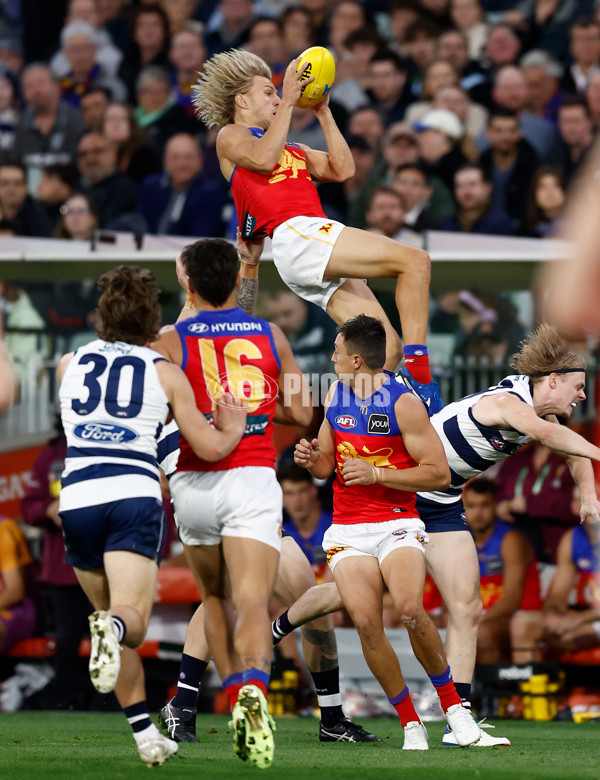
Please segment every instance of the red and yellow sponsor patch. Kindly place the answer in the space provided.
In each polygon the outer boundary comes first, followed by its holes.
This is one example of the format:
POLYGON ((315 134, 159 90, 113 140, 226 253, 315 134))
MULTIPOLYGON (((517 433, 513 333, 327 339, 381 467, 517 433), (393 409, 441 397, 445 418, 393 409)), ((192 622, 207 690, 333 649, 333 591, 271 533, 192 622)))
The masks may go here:
POLYGON ((317 232, 320 232, 326 235, 329 235, 334 226, 333 223, 327 223, 325 224, 319 228, 317 232))
POLYGON ((343 551, 350 549, 347 547, 330 547, 326 553, 327 564, 330 565, 332 560, 334 556, 343 551))

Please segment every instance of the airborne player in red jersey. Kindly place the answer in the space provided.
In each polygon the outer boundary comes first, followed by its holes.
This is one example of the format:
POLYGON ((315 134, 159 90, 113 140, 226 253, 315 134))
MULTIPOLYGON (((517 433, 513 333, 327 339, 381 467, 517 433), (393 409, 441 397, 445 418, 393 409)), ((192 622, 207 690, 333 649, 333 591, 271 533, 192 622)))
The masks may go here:
MULTIPOLYGON (((348 227, 325 216, 314 182, 343 182, 355 174, 353 156, 332 115, 329 105, 329 93, 313 110, 323 130, 328 151, 324 152, 287 141, 293 107, 297 104, 303 87, 314 79, 306 79, 303 69, 296 70, 300 58, 289 63, 283 81, 281 99, 274 87, 268 65, 257 56, 239 49, 214 55, 206 64, 194 91, 194 104, 207 127, 218 127, 217 150, 222 173, 231 186, 243 239, 250 240, 272 237, 272 257, 284 283, 301 297, 322 307, 339 324, 360 313, 379 318, 385 326, 387 339, 386 368, 393 370, 403 356, 401 342, 364 278, 396 278, 396 303, 401 321, 405 358, 404 377, 433 414, 442 407, 436 383, 432 381, 425 342, 428 321, 430 258, 423 250, 398 243, 389 238, 348 227)), ((256 294, 256 278, 244 280, 239 301, 244 310, 250 311, 256 294)))

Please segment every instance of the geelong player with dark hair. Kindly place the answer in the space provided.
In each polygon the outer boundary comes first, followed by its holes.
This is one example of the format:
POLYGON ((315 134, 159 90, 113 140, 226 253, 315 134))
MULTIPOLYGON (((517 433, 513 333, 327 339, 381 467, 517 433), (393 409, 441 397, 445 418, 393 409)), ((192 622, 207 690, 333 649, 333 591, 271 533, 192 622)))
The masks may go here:
POLYGON ((438 631, 423 608, 427 533, 416 509, 416 490, 445 490, 451 478, 441 443, 422 405, 408 388, 384 369, 386 333, 381 321, 361 314, 339 326, 332 360, 339 380, 331 388, 325 403, 325 418, 316 441, 300 440, 295 449, 295 462, 321 480, 335 472, 333 524, 324 536, 323 545, 343 603, 357 627, 366 661, 400 717, 404 732, 404 750, 428 750, 427 731, 416 714, 394 650, 385 636, 382 617, 382 592, 387 585, 394 605, 408 631, 414 651, 435 687, 448 722, 459 745, 466 746, 480 739, 480 730, 467 709, 463 707, 455 688, 438 631))
POLYGON ((67 550, 67 559, 96 611, 90 617, 91 640, 90 675, 95 688, 105 694, 114 689, 134 734, 140 758, 148 765, 161 764, 177 752, 177 744, 163 737, 148 717, 142 663, 135 649, 144 639, 154 599, 157 567, 163 540, 164 517, 157 459, 157 436, 171 411, 187 440, 198 456, 214 462, 230 453, 243 435, 246 415, 241 402, 228 393, 222 397, 211 427, 197 409, 190 384, 181 369, 167 362, 145 345, 156 337, 159 321, 158 289, 149 270, 122 266, 101 276, 98 339, 62 358, 57 369, 62 422, 68 444, 58 508, 67 550))

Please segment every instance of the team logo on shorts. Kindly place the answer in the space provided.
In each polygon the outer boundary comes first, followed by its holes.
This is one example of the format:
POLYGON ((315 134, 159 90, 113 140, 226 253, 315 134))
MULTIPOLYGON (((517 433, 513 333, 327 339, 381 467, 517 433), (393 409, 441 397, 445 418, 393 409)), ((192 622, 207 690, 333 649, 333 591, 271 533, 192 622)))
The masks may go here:
POLYGON ((407 530, 401 530, 393 532, 391 534, 401 539, 405 538, 407 534, 407 530))
POLYGON ((415 533, 414 537, 419 543, 424 544, 425 542, 425 537, 418 533, 415 533))
POLYGON ((374 413, 368 417, 368 433, 375 434, 386 435, 390 434, 390 422, 388 414, 374 413))
POLYGON ((338 415, 335 419, 335 424, 344 429, 348 429, 356 427, 358 421, 353 416, 349 415, 338 415))
POLYGON ((326 551, 327 564, 330 565, 332 560, 335 555, 350 548, 347 547, 331 547, 326 551))
POLYGON ((329 234, 335 225, 332 223, 326 223, 319 228, 317 232, 320 232, 326 235, 330 235, 329 234))

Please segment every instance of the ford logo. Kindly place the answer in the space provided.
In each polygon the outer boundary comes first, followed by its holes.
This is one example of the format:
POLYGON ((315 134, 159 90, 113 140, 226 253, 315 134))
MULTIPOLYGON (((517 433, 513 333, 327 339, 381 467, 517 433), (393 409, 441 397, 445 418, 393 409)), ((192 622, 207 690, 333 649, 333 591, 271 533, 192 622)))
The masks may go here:
POLYGON ((340 415, 335 418, 335 423, 342 428, 347 429, 356 427, 357 421, 353 416, 349 415, 340 415))
POLYGON ((76 426, 73 432, 74 436, 85 441, 104 442, 114 444, 119 444, 136 440, 138 436, 135 432, 123 426, 110 423, 87 423, 76 426))
POLYGON ((188 329, 191 333, 198 334, 204 333, 208 331, 210 327, 207 323, 193 323, 188 326, 188 329))

